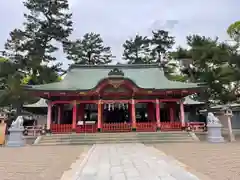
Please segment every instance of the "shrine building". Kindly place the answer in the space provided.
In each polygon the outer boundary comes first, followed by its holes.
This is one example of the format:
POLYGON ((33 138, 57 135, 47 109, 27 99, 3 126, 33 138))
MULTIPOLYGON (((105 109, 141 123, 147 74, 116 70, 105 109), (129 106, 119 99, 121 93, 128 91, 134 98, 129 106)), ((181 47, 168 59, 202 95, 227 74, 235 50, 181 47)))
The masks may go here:
POLYGON ((161 67, 156 64, 135 64, 133 65, 71 65, 63 81, 39 85, 31 85, 25 86, 25 90, 29 92, 29 94, 46 99, 48 104, 47 113, 47 130, 53 133, 69 133, 73 132, 80 133, 109 132, 126 132, 135 131, 139 132, 176 130, 180 130, 186 126, 184 114, 184 107, 183 98, 202 90, 203 86, 195 83, 186 83, 167 80, 161 67))

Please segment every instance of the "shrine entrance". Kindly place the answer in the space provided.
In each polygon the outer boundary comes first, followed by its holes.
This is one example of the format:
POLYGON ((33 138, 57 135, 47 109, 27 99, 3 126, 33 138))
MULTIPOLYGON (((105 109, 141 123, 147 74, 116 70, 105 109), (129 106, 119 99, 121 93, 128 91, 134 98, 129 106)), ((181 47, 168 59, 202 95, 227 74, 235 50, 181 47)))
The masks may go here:
POLYGON ((103 122, 106 123, 123 123, 130 122, 130 117, 128 108, 128 104, 122 103, 112 103, 110 104, 104 104, 103 117, 103 122))

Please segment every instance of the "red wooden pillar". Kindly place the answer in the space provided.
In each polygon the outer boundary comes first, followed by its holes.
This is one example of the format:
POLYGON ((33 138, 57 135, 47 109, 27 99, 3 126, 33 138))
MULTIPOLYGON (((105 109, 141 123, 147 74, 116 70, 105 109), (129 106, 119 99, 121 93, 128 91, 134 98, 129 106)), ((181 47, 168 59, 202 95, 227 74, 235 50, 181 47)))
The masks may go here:
POLYGON ((105 123, 104 122, 104 114, 103 116, 104 110, 104 103, 102 101, 101 106, 101 124, 105 123))
POLYGON ((148 121, 154 122, 155 120, 154 109, 154 105, 151 101, 150 103, 147 103, 147 107, 148 121))
POLYGON ((156 99, 156 119, 157 123, 157 127, 159 130, 161 126, 160 119, 160 104, 159 99, 156 99))
POLYGON ((48 101, 48 106, 47 119, 47 130, 50 130, 51 126, 51 125, 52 119, 51 121, 52 117, 52 102, 50 101, 48 101))
POLYGON ((131 113, 132 127, 133 130, 136 130, 136 116, 135 105, 135 101, 133 98, 131 101, 131 113))
POLYGON ((101 131, 102 127, 102 102, 103 101, 99 100, 98 105, 98 116, 97 123, 98 131, 101 131))
POLYGON ((180 100, 180 119, 182 127, 186 126, 185 125, 185 117, 184 106, 183 101, 180 100))
POLYGON ((75 131, 77 122, 77 102, 75 99, 72 104, 73 105, 72 114, 73 112, 72 117, 72 130, 75 131))

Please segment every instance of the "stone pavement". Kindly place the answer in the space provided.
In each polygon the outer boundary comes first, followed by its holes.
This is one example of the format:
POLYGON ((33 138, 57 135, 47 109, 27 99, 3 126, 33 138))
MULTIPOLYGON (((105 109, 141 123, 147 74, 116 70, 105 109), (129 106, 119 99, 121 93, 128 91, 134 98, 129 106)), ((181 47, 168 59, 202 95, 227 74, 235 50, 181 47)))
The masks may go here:
POLYGON ((77 180, 201 180, 186 170, 182 164, 174 159, 167 156, 162 152, 152 147, 148 147, 142 144, 96 144, 93 148, 82 166, 75 175, 74 179, 77 180))

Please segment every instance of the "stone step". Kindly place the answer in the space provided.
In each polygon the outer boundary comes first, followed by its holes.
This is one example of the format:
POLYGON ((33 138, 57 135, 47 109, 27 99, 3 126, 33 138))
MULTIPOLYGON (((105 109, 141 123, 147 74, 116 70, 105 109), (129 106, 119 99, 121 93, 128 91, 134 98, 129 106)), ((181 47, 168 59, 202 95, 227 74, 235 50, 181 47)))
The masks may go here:
POLYGON ((132 132, 130 133, 106 133, 84 134, 74 134, 56 135, 42 136, 38 145, 56 145, 63 144, 61 145, 70 144, 85 144, 106 143, 115 143, 120 142, 120 143, 124 142, 128 143, 135 142, 149 143, 160 142, 193 142, 194 140, 190 134, 186 132, 173 132, 175 133, 167 132, 162 132, 144 133, 140 133, 132 132))
POLYGON ((47 142, 52 141, 57 141, 61 142, 62 141, 75 140, 79 141, 96 140, 129 140, 127 139, 132 140, 149 140, 166 139, 177 139, 175 140, 182 139, 188 139, 186 138, 192 139, 192 137, 190 136, 178 136, 174 137, 168 136, 160 137, 156 136, 152 136, 150 137, 146 136, 144 137, 101 137, 103 138, 95 137, 88 137, 84 138, 72 137, 61 139, 63 138, 44 138, 41 140, 42 142, 49 141, 47 142))
POLYGON ((87 136, 85 135, 90 136, 122 136, 139 135, 161 135, 166 134, 166 135, 170 134, 173 135, 186 134, 186 132, 176 131, 167 131, 165 132, 128 132, 112 133, 74 133, 58 134, 53 134, 49 136, 53 136, 57 137, 72 136, 87 136))
POLYGON ((177 140, 178 141, 171 139, 167 140, 160 140, 146 141, 136 140, 138 141, 131 140, 125 141, 127 140, 111 141, 100 141, 102 140, 96 141, 79 141, 63 142, 43 142, 37 145, 49 146, 58 145, 86 145, 99 144, 103 144, 120 143, 143 143, 147 144, 158 143, 178 143, 182 142, 186 143, 189 142, 189 143, 194 141, 192 140, 187 139, 177 140))
POLYGON ((135 136, 140 137, 146 137, 144 136, 153 137, 151 136, 157 137, 155 136, 160 137, 169 136, 173 137, 182 136, 186 136, 186 133, 172 133, 174 134, 164 133, 149 134, 145 133, 141 134, 142 133, 138 134, 132 134, 130 133, 129 135, 118 133, 120 134, 112 134, 114 135, 108 134, 109 135, 98 134, 94 135, 90 134, 82 134, 74 135, 76 134, 62 135, 55 135, 45 136, 43 137, 50 138, 62 138, 62 139, 71 137, 74 138, 74 137, 81 138, 87 138, 85 137, 93 138, 98 137, 96 138, 111 137, 137 137, 135 136))
POLYGON ((131 136, 133 135, 127 136, 89 136, 85 135, 87 136, 69 136, 61 137, 47 136, 43 136, 43 139, 62 139, 62 140, 71 138, 72 139, 87 139, 104 138, 170 138, 187 137, 192 137, 189 135, 154 135, 156 136, 152 135, 152 136, 147 135, 143 136, 144 135, 139 135, 131 136))

